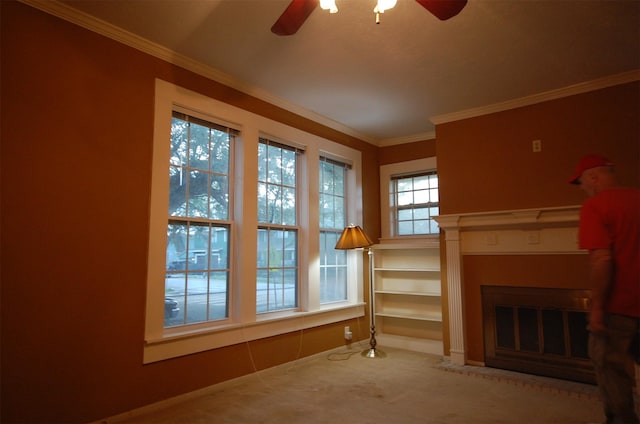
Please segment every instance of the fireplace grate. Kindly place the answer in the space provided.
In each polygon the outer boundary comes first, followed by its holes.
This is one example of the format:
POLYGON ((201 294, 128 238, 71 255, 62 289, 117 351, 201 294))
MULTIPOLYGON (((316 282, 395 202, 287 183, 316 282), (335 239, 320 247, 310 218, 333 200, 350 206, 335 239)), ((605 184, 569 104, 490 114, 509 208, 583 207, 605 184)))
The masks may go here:
POLYGON ((485 356, 485 365, 492 367, 595 384, 595 378, 592 365, 588 357, 587 348, 588 343, 587 312, 588 290, 526 287, 482 286, 482 297, 484 328, 485 356))

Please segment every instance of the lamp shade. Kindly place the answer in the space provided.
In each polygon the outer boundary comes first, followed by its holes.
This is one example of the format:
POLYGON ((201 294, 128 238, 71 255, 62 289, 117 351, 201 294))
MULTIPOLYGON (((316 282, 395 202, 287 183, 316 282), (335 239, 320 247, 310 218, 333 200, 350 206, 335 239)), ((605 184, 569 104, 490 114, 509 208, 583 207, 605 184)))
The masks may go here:
POLYGON ((361 227, 352 225, 350 225, 344 229, 341 235, 336 244, 335 249, 343 250, 367 247, 374 244, 368 236, 364 232, 361 227))

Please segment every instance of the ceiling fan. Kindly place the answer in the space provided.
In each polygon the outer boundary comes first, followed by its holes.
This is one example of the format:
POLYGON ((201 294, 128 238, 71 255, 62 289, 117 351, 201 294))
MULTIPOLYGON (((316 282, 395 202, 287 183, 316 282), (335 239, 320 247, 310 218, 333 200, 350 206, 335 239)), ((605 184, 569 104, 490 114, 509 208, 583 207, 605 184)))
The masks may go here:
MULTIPOLYGON (((274 34, 284 36, 295 34, 317 6, 321 0, 292 0, 288 6, 272 27, 271 30, 274 34)), ((441 20, 446 20, 456 16, 465 6, 468 0, 414 0, 434 15, 441 20)))

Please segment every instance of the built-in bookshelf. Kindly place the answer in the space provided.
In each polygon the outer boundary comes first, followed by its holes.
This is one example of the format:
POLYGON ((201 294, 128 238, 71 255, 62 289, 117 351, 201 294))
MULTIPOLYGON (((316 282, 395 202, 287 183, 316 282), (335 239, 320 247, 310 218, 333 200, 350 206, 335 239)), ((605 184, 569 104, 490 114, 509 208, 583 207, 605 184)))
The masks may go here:
POLYGON ((388 345, 433 353, 442 354, 442 311, 440 265, 440 248, 438 240, 412 240, 408 242, 383 242, 373 246, 374 258, 374 275, 376 318, 376 329, 381 346, 388 345))

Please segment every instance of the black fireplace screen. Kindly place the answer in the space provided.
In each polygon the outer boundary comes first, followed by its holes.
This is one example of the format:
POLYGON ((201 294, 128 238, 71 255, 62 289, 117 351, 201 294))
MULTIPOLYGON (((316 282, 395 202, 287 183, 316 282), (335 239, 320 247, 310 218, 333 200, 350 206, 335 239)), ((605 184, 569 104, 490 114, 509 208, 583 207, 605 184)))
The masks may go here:
POLYGON ((487 366, 590 383, 595 383, 593 369, 587 354, 588 333, 586 327, 588 290, 535 288, 527 287, 482 286, 482 294, 485 348, 485 362, 487 366))

